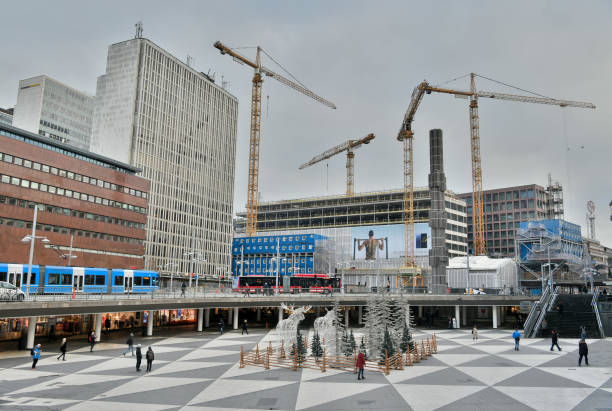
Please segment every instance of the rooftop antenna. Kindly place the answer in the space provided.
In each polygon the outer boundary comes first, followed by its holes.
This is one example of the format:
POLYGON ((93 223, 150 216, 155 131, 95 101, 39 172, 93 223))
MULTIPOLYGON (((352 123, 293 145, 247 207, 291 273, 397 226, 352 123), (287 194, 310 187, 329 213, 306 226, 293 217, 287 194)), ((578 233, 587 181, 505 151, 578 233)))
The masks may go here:
POLYGON ((135 25, 136 31, 135 38, 142 38, 143 28, 143 23, 142 21, 138 21, 135 25))
POLYGON ((224 79, 224 75, 221 75, 221 83, 222 87, 224 90, 228 90, 229 88, 229 81, 225 81, 224 79))
POLYGON ((193 57, 189 55, 187 55, 186 60, 186 62, 187 66, 192 67, 193 61, 193 57))

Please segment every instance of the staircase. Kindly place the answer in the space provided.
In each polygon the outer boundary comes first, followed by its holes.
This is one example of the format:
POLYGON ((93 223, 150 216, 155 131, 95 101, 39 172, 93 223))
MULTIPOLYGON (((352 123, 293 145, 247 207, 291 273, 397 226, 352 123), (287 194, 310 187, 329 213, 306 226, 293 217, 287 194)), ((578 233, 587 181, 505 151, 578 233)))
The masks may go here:
POLYGON ((571 295, 559 294, 554 304, 546 314, 545 318, 546 322, 546 328, 543 323, 537 334, 538 337, 550 337, 552 329, 556 329, 561 338, 579 338, 581 325, 585 327, 587 338, 600 338, 600 331, 597 320, 596 314, 593 309, 592 304, 593 295, 589 294, 571 295), (561 302, 563 305, 563 314, 559 313, 556 308, 561 302))

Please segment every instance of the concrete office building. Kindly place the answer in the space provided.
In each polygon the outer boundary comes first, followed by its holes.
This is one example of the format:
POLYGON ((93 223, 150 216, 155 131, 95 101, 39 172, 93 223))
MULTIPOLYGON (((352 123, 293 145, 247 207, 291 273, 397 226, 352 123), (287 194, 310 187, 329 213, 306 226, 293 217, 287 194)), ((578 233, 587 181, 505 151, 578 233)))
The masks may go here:
POLYGON ((61 143, 56 140, 0 123, 0 262, 22 264, 28 264, 30 246, 20 240, 32 232, 33 208, 39 206, 36 235, 45 237, 51 242, 46 245, 37 241, 33 263, 47 265, 68 265, 66 255, 70 254, 71 235, 73 236, 71 265, 79 266, 119 268, 143 268, 145 226, 147 217, 149 181, 137 176, 138 168, 61 143))
POLYGON ((16 105, 14 109, 13 126, 48 137, 84 150, 89 150, 94 101, 94 97, 61 83, 45 75, 42 75, 20 81, 16 105))
MULTIPOLYGON (((521 222, 551 218, 561 218, 563 211, 562 195, 558 195, 562 188, 555 182, 554 185, 547 189, 536 184, 508 187, 483 191, 485 224, 486 254, 495 257, 515 257, 515 238, 521 222)), ((473 252, 473 225, 472 192, 459 194, 459 198, 465 199, 467 206, 468 240, 470 252, 473 252)))
POLYGON ((0 108, 0 123, 10 125, 12 125, 13 119, 13 113, 14 109, 4 109, 0 108))
POLYGON ((234 182, 238 100, 204 74, 195 70, 149 40, 138 37, 133 39, 110 45, 108 49, 106 73, 98 78, 92 135, 92 151, 133 165, 142 169, 142 176, 150 180, 151 185, 145 247, 145 268, 160 270, 161 274, 196 272, 207 275, 230 271, 231 257, 234 182), (202 258, 192 267, 187 253, 200 254, 202 258))

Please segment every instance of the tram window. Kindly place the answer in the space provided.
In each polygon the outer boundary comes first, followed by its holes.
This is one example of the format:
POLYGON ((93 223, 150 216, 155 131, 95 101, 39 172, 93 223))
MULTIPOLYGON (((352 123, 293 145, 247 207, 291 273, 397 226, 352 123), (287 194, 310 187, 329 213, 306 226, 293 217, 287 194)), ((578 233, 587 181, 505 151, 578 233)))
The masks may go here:
POLYGON ((61 285, 72 285, 72 274, 61 274, 61 285))
POLYGON ((94 277, 96 276, 89 274, 85 274, 85 285, 94 285, 94 277))
POLYGON ((105 285, 105 276, 101 275, 96 275, 95 277, 95 281, 96 285, 105 285))
POLYGON ((48 284, 51 285, 59 285, 60 283, 60 274, 56 273, 49 273, 48 276, 48 284))
POLYGON ((150 283, 151 278, 149 277, 143 277, 142 280, 142 285, 147 286, 151 285, 151 281, 150 283))
POLYGON ((142 284, 142 277, 140 277, 136 276, 135 278, 134 276, 134 285, 137 286, 141 286, 142 284))
POLYGON ((125 277, 117 275, 114 280, 114 285, 117 286, 122 286, 123 284, 123 278, 125 277))
POLYGON ((7 272, 0 272, 0 281, 5 281, 6 283, 7 279, 7 272))

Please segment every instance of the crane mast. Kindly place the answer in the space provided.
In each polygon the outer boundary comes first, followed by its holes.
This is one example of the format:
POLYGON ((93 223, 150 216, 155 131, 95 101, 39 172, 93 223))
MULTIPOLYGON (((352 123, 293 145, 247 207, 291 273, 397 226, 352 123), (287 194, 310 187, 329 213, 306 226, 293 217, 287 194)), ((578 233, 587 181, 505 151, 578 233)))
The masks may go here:
POLYGON ((346 151, 347 155, 346 170, 347 168, 347 188, 346 195, 350 196, 354 195, 354 156, 355 158, 354 150, 365 144, 369 144, 376 136, 371 133, 361 139, 357 140, 349 140, 326 151, 314 157, 309 161, 303 164, 299 168, 300 170, 322 161, 342 152, 346 151))
POLYGON ((273 78, 285 85, 331 108, 335 109, 336 107, 333 103, 319 96, 302 85, 294 82, 281 75, 261 65, 261 47, 257 47, 256 61, 254 62, 245 57, 226 46, 219 41, 214 43, 214 47, 220 50, 221 54, 227 54, 234 58, 238 62, 248 65, 254 69, 254 75, 252 81, 251 115, 250 124, 249 155, 249 169, 247 203, 246 236, 254 236, 257 231, 258 208, 260 143, 261 135, 261 121, 262 85, 263 81, 262 74, 273 78))

